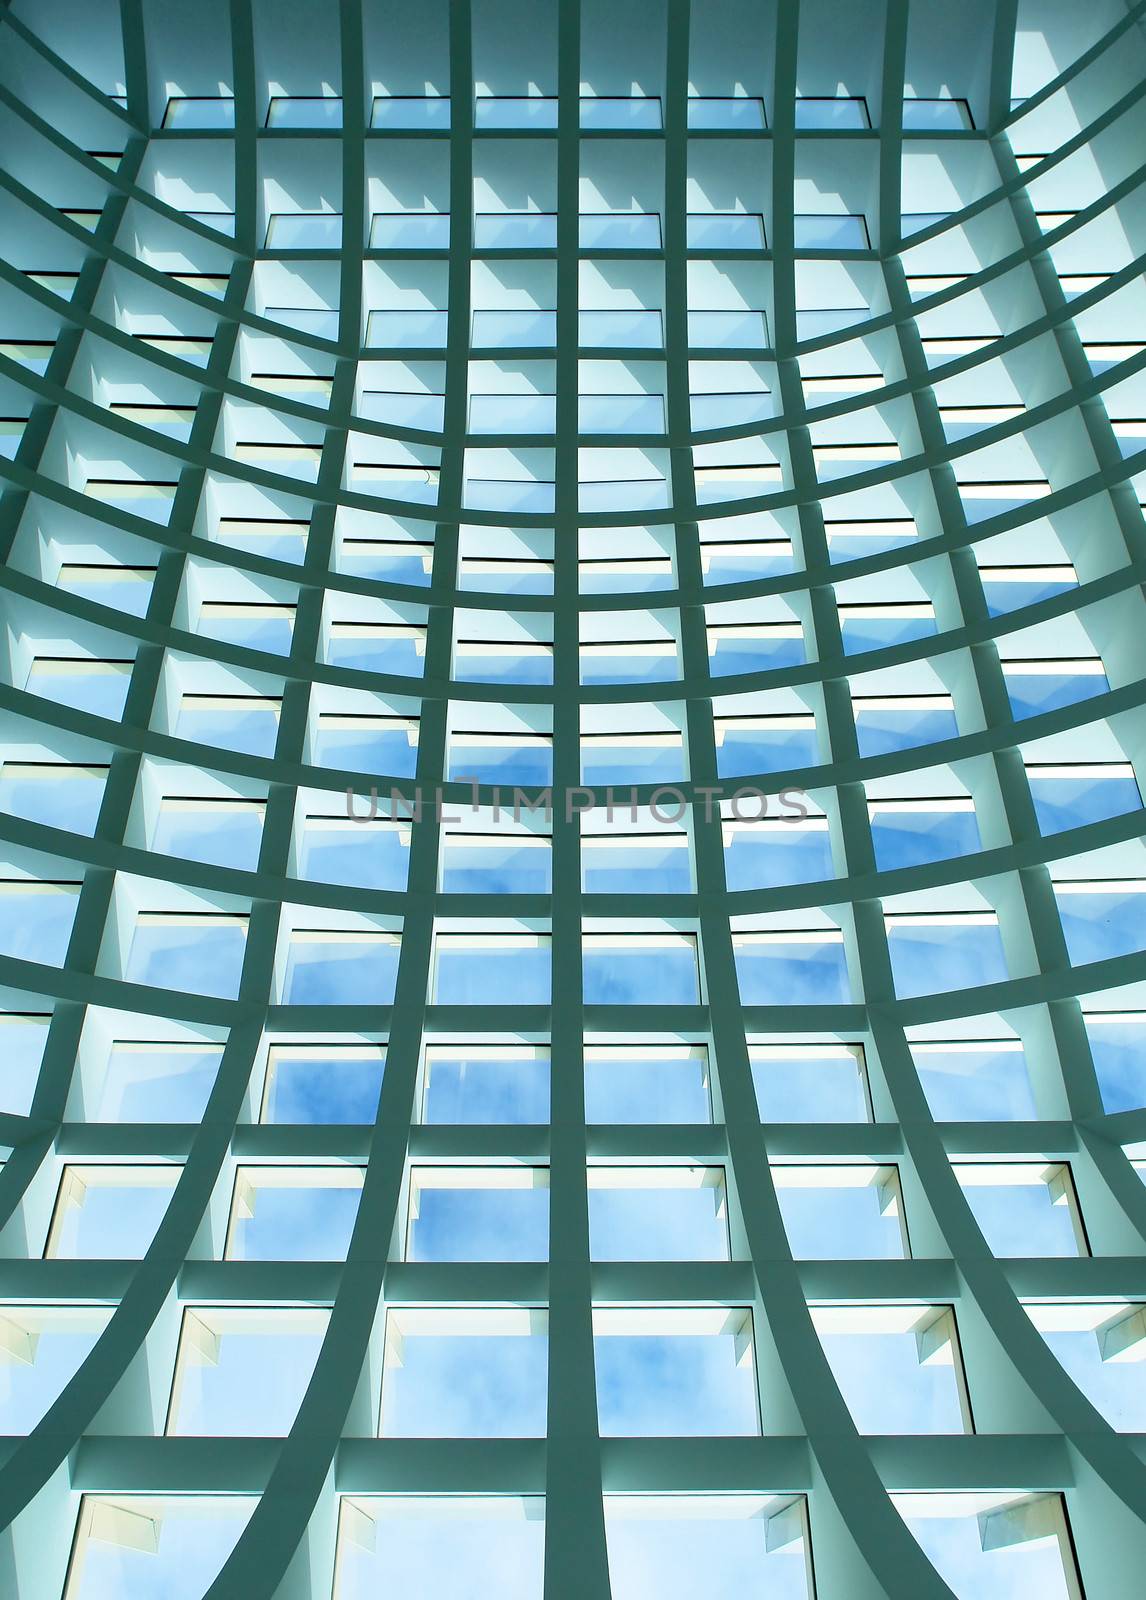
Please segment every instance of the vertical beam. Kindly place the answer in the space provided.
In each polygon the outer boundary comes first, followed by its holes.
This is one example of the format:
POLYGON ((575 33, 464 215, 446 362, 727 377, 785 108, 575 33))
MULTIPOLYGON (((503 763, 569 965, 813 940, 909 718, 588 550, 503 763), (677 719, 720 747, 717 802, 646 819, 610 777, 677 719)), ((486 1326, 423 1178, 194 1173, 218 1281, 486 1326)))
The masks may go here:
POLYGON ((558 19, 558 205, 554 607, 554 735, 552 933, 549 1378, 546 1471, 545 1600, 576 1600, 589 1594, 607 1600, 610 1592, 603 1516, 600 1443, 598 1435, 589 1244, 584 1081, 580 849, 579 820, 568 803, 580 780, 578 557, 578 342, 579 302, 580 0, 560 0, 558 19))

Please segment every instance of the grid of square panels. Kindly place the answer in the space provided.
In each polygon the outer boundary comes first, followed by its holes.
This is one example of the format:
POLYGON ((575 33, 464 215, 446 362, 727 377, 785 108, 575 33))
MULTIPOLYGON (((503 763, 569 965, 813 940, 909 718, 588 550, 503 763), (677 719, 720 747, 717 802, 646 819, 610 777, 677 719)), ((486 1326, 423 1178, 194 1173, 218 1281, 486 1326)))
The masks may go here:
POLYGON ((397 4, 14 2, 3 12, 0 345, 4 656, 0 669, 0 1024, 11 1047, 2 1084, 0 1515, 20 1596, 373 1594, 380 1585, 472 1595, 694 1594, 1124 1595, 1146 1556, 1143 1244, 1146 1239, 1141 685, 1146 316, 1139 233, 1145 7, 975 3, 959 21, 923 4, 658 0, 397 4))

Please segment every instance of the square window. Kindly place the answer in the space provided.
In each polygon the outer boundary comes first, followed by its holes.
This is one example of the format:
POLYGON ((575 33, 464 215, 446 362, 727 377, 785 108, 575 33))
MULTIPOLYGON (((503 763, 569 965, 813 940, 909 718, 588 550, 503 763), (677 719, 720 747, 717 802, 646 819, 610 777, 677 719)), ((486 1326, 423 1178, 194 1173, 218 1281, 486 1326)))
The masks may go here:
POLYGON ((229 129, 234 127, 234 97, 205 97, 173 96, 168 99, 162 124, 164 128, 184 129, 189 128, 210 128, 229 129))
POLYGON ((1146 1426, 1146 1390, 1141 1381, 1139 1364, 1146 1353, 1146 1310, 1141 1303, 1120 1301, 1088 1304, 1076 1302, 1056 1304, 1043 1302, 1026 1305, 1027 1314, 1070 1379, 1115 1430, 1139 1434, 1146 1426))
POLYGON ((409 130, 445 129, 450 126, 450 98, 445 96, 386 96, 375 96, 372 103, 371 126, 409 130))
POLYGON ((799 1260, 837 1260, 902 1259, 910 1254, 897 1168, 864 1163, 813 1166, 783 1163, 773 1165, 772 1172, 779 1206, 793 1257, 799 1260))
POLYGON ((340 214, 326 213, 273 213, 268 219, 266 245, 269 250, 335 250, 340 248, 342 240, 342 218, 340 214))
POLYGON ((550 1104, 549 1051, 537 1046, 461 1045, 426 1046, 421 1121, 430 1124, 543 1124, 549 1121, 550 1104))
POLYGON ((153 1041, 126 1039, 111 1042, 105 1072, 94 1104, 87 1108, 88 1119, 98 1122, 145 1123, 196 1123, 201 1120, 218 1072, 223 1052, 223 1045, 189 1040, 153 1041))
POLYGON ((585 1112, 587 1123, 709 1123, 712 1119, 708 1051, 704 1045, 649 1045, 642 1047, 587 1045, 584 1056, 585 1112))
POLYGON ((1146 1106, 1146 1017, 1138 1011, 1094 1012, 1084 1015, 1084 1021, 1105 1110, 1109 1113, 1146 1106))
POLYGON ((555 249, 557 244, 557 215, 535 212, 501 212, 475 215, 473 242, 475 249, 508 249, 512 250, 555 249))
POLYGON ((974 128, 974 123, 967 100, 959 98, 905 98, 903 102, 903 127, 907 130, 929 131, 936 130, 965 130, 974 128))
POLYGON ((1039 1596, 1039 1600, 1080 1600, 1081 1595, 1062 1497, 1058 1495, 987 1492, 894 1494, 891 1500, 938 1573, 959 1600, 980 1600, 985 1595, 1015 1593, 1039 1596))
POLYGON ((478 128, 549 130, 558 128, 558 103, 556 98, 537 95, 521 97, 506 97, 479 94, 474 101, 474 125, 478 128))
POLYGON ((42 881, 32 878, 1 878, 0 883, 0 955, 58 967, 64 965, 79 900, 80 883, 42 881))
POLYGON ((228 1437, 282 1437, 289 1432, 309 1381, 325 1334, 329 1312, 316 1309, 264 1309, 240 1307, 187 1307, 184 1311, 166 1429, 168 1435, 228 1437))
POLYGON ((833 872, 829 825, 826 817, 799 817, 795 813, 774 818, 747 818, 743 822, 730 819, 721 821, 727 887, 731 890, 770 888, 831 879, 833 872))
POLYGON ((1104 764, 1027 765, 1027 776, 1041 833, 1046 835, 1141 809, 1142 801, 1133 768, 1130 763, 1111 763, 1104 764))
POLYGON ((138 911, 123 967, 123 977, 130 982, 230 999, 237 996, 246 947, 247 917, 221 913, 138 911))
POLYGON ((410 824, 389 816, 376 803, 377 790, 368 798, 356 799, 352 816, 345 801, 339 811, 327 809, 336 797, 311 791, 301 796, 307 808, 296 823, 298 874, 309 881, 391 891, 405 890, 409 867, 410 824))
POLYGON ((885 871, 926 864, 980 851, 981 841, 973 799, 965 798, 880 800, 869 802, 869 813, 877 870, 885 871))
POLYGON ((715 97, 689 96, 687 108, 687 120, 689 130, 738 131, 743 129, 757 131, 765 129, 766 123, 763 99, 755 97, 715 97))
POLYGON ((5 1069, 0 1087, 0 1110, 20 1116, 28 1116, 34 1099, 51 1021, 51 1014, 0 1010, 0 1048, 3 1052, 5 1069))
POLYGON ((6 1357, 0 1365, 0 1428, 5 1434, 15 1436, 29 1434, 56 1400, 87 1357, 110 1319, 111 1307, 52 1305, 19 1306, 6 1304, 0 1312, 0 1345, 6 1357))
POLYGON ((700 1594, 719 1600, 806 1600, 812 1592, 806 1503, 802 1497, 740 1494, 658 1495, 607 1495, 604 1504, 612 1600, 642 1600, 655 1594, 659 1600, 693 1600, 700 1594))
POLYGON ((224 1259, 248 1261, 345 1261, 356 1218, 363 1181, 363 1169, 344 1165, 334 1166, 289 1167, 277 1165, 239 1167, 236 1172, 224 1259))
POLYGON ((650 130, 660 129, 662 125, 660 97, 634 95, 629 97, 582 96, 580 100, 580 125, 582 129, 597 129, 613 131, 626 131, 631 129, 650 130))
POLYGON ((1006 981, 1008 972, 997 916, 993 912, 973 913, 897 913, 886 915, 888 946, 897 994, 902 997, 944 992, 1006 981))
POLYGON ((838 251, 849 250, 865 250, 871 247, 866 220, 862 215, 830 214, 796 215, 794 222, 794 242, 797 249, 838 251))
POLYGON ((1055 882, 1054 889, 1063 933, 1072 965, 1076 966, 1135 953, 1146 947, 1146 930, 1142 914, 1146 906, 1146 879, 1111 879, 1093 881, 1073 880, 1055 882))
POLYGON ((393 1004, 400 946, 399 934, 376 929, 294 928, 287 939, 281 990, 282 1003, 308 1005, 393 1004))
POLYGON ((593 1317, 599 1427, 603 1437, 758 1436, 760 1428, 753 1345, 752 1311, 742 1307, 683 1308, 677 1309, 595 1309, 593 1317))
POLYGON ((163 1496, 84 1494, 81 1503, 64 1600, 106 1600, 110 1596, 132 1596, 132 1600, 191 1600, 205 1593, 224 1565, 258 1502, 253 1497, 228 1494, 206 1496, 181 1494, 163 1496))
POLYGON ((953 1309, 940 1306, 813 1306, 811 1315, 833 1375, 860 1433, 886 1435, 952 1434, 971 1431, 971 1416, 953 1309))
POLYGON ((749 1054, 760 1119, 764 1122, 867 1122, 870 1118, 863 1046, 826 1041, 822 1043, 787 1043, 749 1044, 749 1054))
POLYGON ((545 1311, 514 1308, 469 1309, 393 1308, 387 1315, 379 1434, 385 1438, 535 1438, 545 1436, 548 1374, 548 1320, 545 1311))
POLYGON ((588 1197, 590 1256, 596 1261, 722 1261, 730 1259, 725 1175, 722 1168, 661 1164, 653 1166, 612 1167, 591 1165, 588 1170, 588 1197))
POLYGON ((4 760, 0 770, 0 810, 18 817, 89 836, 94 832, 103 798, 108 770, 107 766, 84 766, 62 763, 46 763, 4 760))
POLYGON ((823 128, 863 130, 871 127, 866 98, 841 95, 834 97, 797 96, 795 104, 795 124, 797 128, 823 128))
POLYGON ((583 935, 583 992, 585 1005, 695 1005, 701 1001, 696 936, 692 934, 601 934, 583 935))
POLYGON ((266 123, 267 128, 342 128, 343 99, 335 96, 308 97, 272 95, 269 102, 266 123))
POLYGON ((1022 1041, 1016 1038, 925 1040, 910 1043, 911 1054, 933 1117, 938 1121, 1017 1120, 1035 1119, 1037 1114, 1022 1041))
POLYGON ((547 935, 478 933, 468 934, 439 933, 436 937, 431 990, 434 1003, 461 1005, 548 1005, 550 997, 551 941, 547 935))
POLYGON ((733 941, 737 975, 743 1005, 790 1004, 842 1004, 851 999, 842 930, 814 929, 735 933, 733 941))
POLYGON ((461 825, 444 829, 441 838, 441 887, 444 893, 477 894, 515 893, 522 894, 548 894, 551 888, 552 856, 550 837, 505 819, 494 822, 489 812, 466 811, 461 825))
POLYGON ((45 1250, 45 1258, 76 1260, 138 1260, 144 1257, 165 1215, 183 1169, 174 1166, 146 1165, 124 1166, 100 1165, 72 1165, 64 1168, 45 1250))
POLYGON ((1069 1165, 1062 1163, 1001 1163, 977 1162, 953 1164, 953 1171, 992 1253, 1000 1258, 1049 1257, 1072 1257, 1090 1254, 1069 1165))
POLYGON ((496 1594, 507 1600, 542 1600, 544 1584, 544 1501, 541 1497, 439 1495, 425 1499, 408 1496, 342 1496, 339 1520, 334 1600, 374 1600, 379 1594, 451 1596, 451 1600, 484 1600, 496 1594))
POLYGON ((405 1259, 409 1261, 544 1261, 548 1260, 549 1210, 549 1171, 544 1166, 413 1167, 409 1179, 409 1204, 405 1259))
POLYGON ((663 823, 646 809, 608 817, 606 811, 598 809, 584 813, 581 822, 581 870, 583 890, 588 893, 690 893, 693 881, 688 834, 682 826, 663 823))
POLYGON ((261 845, 265 804, 261 800, 204 798, 196 796, 163 796, 160 801, 149 848, 160 855, 173 856, 243 870, 255 870, 261 845))
POLYGON ((260 1119, 267 1123, 357 1125, 372 1124, 376 1117, 384 1070, 384 1052, 380 1045, 365 1043, 330 1043, 319 1041, 270 1045, 260 1119))
POLYGON ((271 756, 274 752, 278 732, 279 700, 257 695, 224 695, 184 694, 180 702, 173 732, 177 738, 257 756, 271 756))

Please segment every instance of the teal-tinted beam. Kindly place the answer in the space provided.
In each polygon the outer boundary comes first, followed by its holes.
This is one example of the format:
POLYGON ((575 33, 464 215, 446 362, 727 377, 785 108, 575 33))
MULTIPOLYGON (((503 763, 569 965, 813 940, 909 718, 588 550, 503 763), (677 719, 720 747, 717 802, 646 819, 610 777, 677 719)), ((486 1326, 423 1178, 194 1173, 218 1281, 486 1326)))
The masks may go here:
MULTIPOLYGON (((583 1058, 586 1025, 581 976, 582 895, 579 820, 562 805, 554 814, 552 828, 552 934, 549 1363, 547 1398, 545 1600, 576 1600, 588 1593, 609 1600, 610 1586, 602 1497, 602 1475, 594 1360, 583 1058)), ((555 794, 571 793, 580 783, 578 391, 577 333, 579 312, 578 205, 580 151, 581 0, 559 0, 557 42, 558 106, 557 167, 558 224, 554 559, 554 710, 553 773, 555 794)))

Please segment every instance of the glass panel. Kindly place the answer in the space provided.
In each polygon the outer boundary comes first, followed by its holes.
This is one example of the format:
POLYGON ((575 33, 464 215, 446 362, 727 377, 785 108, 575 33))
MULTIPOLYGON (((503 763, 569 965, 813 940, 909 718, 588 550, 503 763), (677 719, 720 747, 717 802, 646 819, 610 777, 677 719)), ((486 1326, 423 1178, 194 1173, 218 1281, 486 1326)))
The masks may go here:
POLYGON ((615 213, 582 214, 579 223, 579 241, 582 249, 620 249, 659 250, 661 246, 661 227, 659 214, 615 213))
POLYGON ((936 130, 962 130, 974 127, 967 101, 962 99, 934 99, 908 98, 903 101, 903 125, 905 129, 925 131, 936 130))
POLYGON ((889 919, 887 937, 897 995, 904 996, 934 993, 1005 981, 1008 973, 998 922, 994 917, 973 915, 960 920, 924 917, 899 921, 889 919))
POLYGON ((642 1049, 603 1046, 587 1047, 584 1060, 586 1120, 591 1123, 707 1123, 712 1119, 707 1051, 701 1046, 648 1046, 642 1049))
POLYGON ((779 1044, 749 1047, 752 1073, 760 1117, 765 1122, 863 1122, 869 1120, 863 1050, 860 1046, 829 1044, 779 1044))
POLYGON ((410 1177, 409 1222, 405 1259, 409 1261, 545 1261, 548 1257, 549 1202, 548 1169, 539 1167, 486 1167, 478 1168, 413 1168, 410 1177))
POLYGON ((375 214, 370 219, 370 247, 377 249, 443 250, 449 249, 450 235, 450 215, 407 212, 398 214, 375 214))
POLYGON ((400 949, 397 937, 386 933, 331 932, 299 929, 292 934, 287 947, 281 999, 287 1004, 392 1004, 400 949))
POLYGON ((270 1437, 287 1435, 311 1377, 329 1318, 325 1309, 259 1310, 240 1308, 205 1307, 185 1309, 166 1432, 177 1436, 270 1437))
POLYGON ((341 98, 332 96, 320 97, 298 97, 272 96, 269 103, 266 126, 270 128, 341 128, 343 124, 343 107, 341 98))
POLYGON ((1146 1391, 1139 1376, 1146 1328, 1146 1318, 1142 1304, 1121 1302, 1088 1303, 1026 1305, 1028 1314, 1067 1374, 1110 1425, 1119 1432, 1142 1433, 1146 1415, 1146 1391))
POLYGON ((450 101, 448 97, 437 96, 427 97, 376 96, 372 102, 371 126, 401 129, 442 129, 450 126, 450 101))
POLYGON ((361 1195, 362 1170, 343 1166, 299 1168, 269 1166, 237 1168, 225 1259, 245 1261, 344 1261, 347 1253, 361 1195))
POLYGON ((235 109, 233 98, 213 97, 173 97, 168 100, 162 127, 175 129, 198 128, 213 128, 228 129, 234 127, 235 109))
POLYGON ((375 1121, 384 1070, 384 1059, 380 1046, 328 1045, 273 1045, 269 1052, 262 1121, 292 1124, 367 1124, 375 1121))
POLYGON ((478 95, 474 102, 474 124, 478 128, 521 129, 545 130, 556 129, 558 122, 558 103, 556 98, 539 96, 519 97, 489 96, 478 95))
POLYGON ((860 1163, 853 1166, 813 1167, 783 1164, 772 1166, 777 1198, 792 1254, 796 1259, 821 1260, 899 1259, 909 1255, 897 1169, 860 1163))
POLYGON ((760 130, 766 126, 763 100, 749 97, 689 97, 687 112, 689 130, 760 130))
POLYGON ((141 914, 136 923, 122 974, 130 982, 233 999, 238 992, 245 951, 246 920, 195 914, 166 916, 141 914))
POLYGON ((94 831, 103 797, 107 774, 107 768, 5 761, 0 769, 0 809, 12 815, 90 836, 94 831))
POLYGON ((1146 1106, 1146 1017, 1132 1012, 1084 1015, 1084 1021, 1105 1110, 1110 1113, 1146 1106))
POLYGON ((550 996, 551 943, 547 937, 517 936, 492 936, 488 938, 438 935, 433 990, 433 999, 440 1004, 548 1004, 550 996))
POLYGON ((143 1259, 161 1223, 181 1173, 181 1168, 139 1165, 128 1167, 98 1166, 70 1166, 64 1169, 45 1253, 47 1257, 72 1260, 143 1259))
POLYGON ((544 1563, 544 1500, 500 1496, 487 1498, 447 1496, 419 1499, 408 1496, 342 1498, 334 1600, 372 1600, 380 1594, 437 1594, 455 1600, 484 1600, 495 1594, 507 1600, 542 1600, 544 1563))
POLYGON ((98 1122, 198 1122, 206 1107, 222 1058, 222 1046, 187 1042, 153 1043, 132 1040, 112 1042, 106 1072, 96 1105, 88 1110, 88 1116, 98 1122))
POLYGON ((605 1498, 605 1521, 612 1600, 642 1600, 655 1594, 659 1600, 695 1600, 695 1596, 741 1597, 745 1600, 805 1600, 812 1593, 805 1504, 800 1497, 710 1494, 699 1496, 612 1495, 605 1498))
POLYGON ((443 1046, 427 1048, 422 1119, 426 1123, 453 1124, 543 1124, 549 1121, 549 1062, 547 1052, 529 1047, 443 1046))
POLYGON ((6 1304, 0 1312, 0 1339, 5 1356, 0 1365, 0 1427, 5 1435, 25 1435, 31 1432, 59 1396, 94 1347, 111 1316, 111 1308, 78 1306, 22 1306, 6 1304))
POLYGON ((88 1494, 81 1502, 65 1600, 108 1600, 129 1594, 133 1600, 196 1600, 209 1588, 236 1544, 257 1503, 254 1498, 230 1494, 153 1496, 88 1494))
POLYGON ((917 1306, 851 1307, 815 1307, 811 1315, 832 1372, 859 1431, 866 1434, 948 1434, 969 1431, 969 1413, 966 1406, 954 1314, 949 1307, 917 1306))
POLYGON ((742 1003, 747 1005, 808 1003, 815 1004, 845 1003, 851 998, 842 935, 811 933, 772 934, 734 938, 736 969, 742 1003))
POLYGON ((869 249, 870 245, 866 223, 863 216, 805 214, 794 218, 794 242, 797 249, 822 249, 826 250, 869 249))
POLYGON ((323 250, 340 248, 342 238, 342 215, 326 213, 318 214, 280 213, 271 215, 268 221, 266 246, 273 249, 310 249, 323 250))
POLYGON ((968 1163, 953 1167, 975 1219, 994 1255, 1002 1257, 1071 1257, 1088 1254, 1069 1168, 1063 1165, 968 1163))
POLYGON ((584 942, 583 965, 583 993, 585 1005, 695 1005, 700 999, 695 939, 687 936, 651 935, 617 939, 606 936, 587 936, 584 942))
POLYGON ((1076 1600, 1080 1592, 1075 1577, 1073 1556, 1061 1496, 985 1493, 893 1495, 893 1502, 930 1561, 958 1600, 978 1600, 987 1595, 1038 1594, 1041 1600, 1076 1600))
POLYGON ((662 126, 660 98, 648 97, 582 97, 580 101, 580 126, 584 129, 605 129, 619 131, 634 129, 656 130, 662 126))
POLYGON ((1037 1113, 1022 1044, 1018 1039, 982 1040, 969 1039, 946 1042, 919 1042, 911 1045, 911 1053, 932 1114, 938 1121, 1017 1120, 1036 1118, 1037 1113))
POLYGON ((862 97, 811 97, 797 96, 795 104, 795 120, 797 128, 865 129, 870 127, 866 100, 862 97))
POLYGON ((523 213, 478 213, 474 219, 474 246, 479 249, 554 249, 557 243, 557 219, 555 214, 523 213))
POLYGON ((615 1168, 591 1165, 588 1176, 590 1255, 597 1261, 720 1261, 729 1259, 726 1189, 722 1168, 668 1166, 615 1168))
POLYGON ((384 1438, 543 1438, 546 1427, 548 1348, 546 1313, 526 1310, 399 1310, 388 1313, 380 1431, 384 1438))
POLYGON ((763 216, 747 214, 691 214, 687 217, 686 242, 689 249, 722 251, 729 250, 764 250, 766 243, 763 216))
POLYGON ((599 1426, 602 1436, 684 1437, 757 1435, 760 1431, 754 1365, 751 1311, 719 1307, 708 1310, 596 1310, 593 1316, 599 1426))

